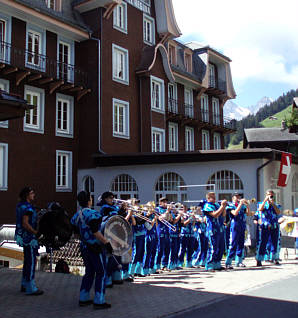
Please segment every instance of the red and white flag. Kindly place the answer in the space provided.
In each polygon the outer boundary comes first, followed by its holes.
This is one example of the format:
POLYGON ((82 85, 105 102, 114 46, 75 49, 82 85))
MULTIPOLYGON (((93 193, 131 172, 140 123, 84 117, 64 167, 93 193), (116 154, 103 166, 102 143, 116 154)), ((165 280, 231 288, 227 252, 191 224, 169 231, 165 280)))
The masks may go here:
POLYGON ((288 153, 282 153, 280 169, 278 182, 277 185, 277 186, 282 187, 286 187, 290 176, 292 160, 292 155, 288 153))

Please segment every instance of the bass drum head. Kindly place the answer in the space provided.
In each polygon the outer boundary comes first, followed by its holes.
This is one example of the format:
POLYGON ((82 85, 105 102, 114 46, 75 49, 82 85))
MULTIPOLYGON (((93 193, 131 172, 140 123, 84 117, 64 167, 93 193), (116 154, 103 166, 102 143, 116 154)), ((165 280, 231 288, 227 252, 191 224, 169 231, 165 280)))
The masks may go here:
POLYGON ((121 256, 127 253, 131 248, 133 239, 133 235, 132 230, 130 225, 123 217, 119 216, 112 216, 106 221, 104 228, 104 237, 111 243, 113 250, 113 254, 117 256, 121 256))

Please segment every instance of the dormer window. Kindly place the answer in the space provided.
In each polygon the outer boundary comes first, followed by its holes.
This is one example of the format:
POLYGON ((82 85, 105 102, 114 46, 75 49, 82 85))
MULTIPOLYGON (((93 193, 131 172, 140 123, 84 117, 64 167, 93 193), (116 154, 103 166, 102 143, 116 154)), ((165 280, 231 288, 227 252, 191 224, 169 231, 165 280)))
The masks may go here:
POLYGON ((61 11, 61 1, 63 0, 45 0, 47 8, 57 11, 61 11))
POLYGON ((176 47, 173 45, 169 44, 169 58, 170 64, 175 65, 177 64, 176 59, 176 47))
POLYGON ((214 87, 212 88, 216 87, 216 78, 215 65, 213 64, 209 64, 209 87, 214 87))
POLYGON ((191 73, 192 71, 192 55, 189 53, 185 52, 184 59, 186 71, 191 73))

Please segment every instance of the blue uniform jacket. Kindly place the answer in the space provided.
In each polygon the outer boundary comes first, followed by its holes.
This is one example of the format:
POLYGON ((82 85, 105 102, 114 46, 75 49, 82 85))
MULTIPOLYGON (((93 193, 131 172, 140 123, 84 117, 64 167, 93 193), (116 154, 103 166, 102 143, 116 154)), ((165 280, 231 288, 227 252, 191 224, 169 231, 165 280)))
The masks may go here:
POLYGON ((210 212, 217 211, 220 207, 218 203, 216 203, 206 202, 203 208, 203 212, 207 219, 207 225, 206 232, 210 235, 215 234, 220 231, 220 227, 218 219, 210 215, 210 212))
POLYGON ((38 242, 35 235, 33 233, 29 232, 25 229, 24 229, 22 224, 24 215, 28 215, 29 217, 29 223, 33 229, 37 230, 37 213, 35 209, 29 202, 25 201, 26 202, 19 202, 16 208, 16 221, 15 240, 19 246, 29 246, 38 247, 38 242))

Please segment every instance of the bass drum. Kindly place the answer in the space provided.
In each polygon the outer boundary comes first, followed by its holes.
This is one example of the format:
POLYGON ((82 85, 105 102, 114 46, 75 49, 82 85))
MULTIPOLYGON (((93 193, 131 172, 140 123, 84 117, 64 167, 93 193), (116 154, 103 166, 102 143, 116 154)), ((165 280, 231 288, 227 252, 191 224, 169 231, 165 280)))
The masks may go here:
POLYGON ((124 255, 129 252, 132 246, 133 236, 132 229, 129 223, 122 217, 117 215, 118 216, 112 216, 108 218, 103 220, 101 228, 101 231, 106 239, 109 241, 112 246, 113 250, 113 254, 116 256, 120 256, 124 255))

